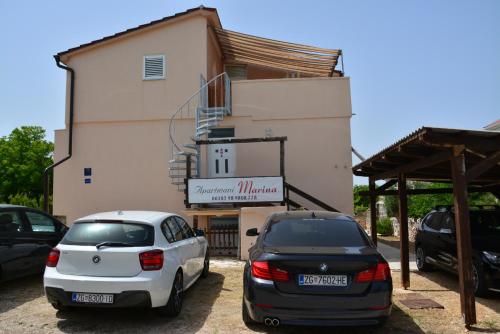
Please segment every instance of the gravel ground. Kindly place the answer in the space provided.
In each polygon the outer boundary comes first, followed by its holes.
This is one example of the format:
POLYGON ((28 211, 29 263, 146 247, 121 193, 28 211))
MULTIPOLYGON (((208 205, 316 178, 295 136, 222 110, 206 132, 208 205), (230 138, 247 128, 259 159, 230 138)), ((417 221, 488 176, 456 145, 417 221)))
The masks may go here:
MULTIPOLYGON (((208 278, 197 282, 186 294, 182 313, 176 318, 161 317, 151 310, 122 310, 76 309, 71 311, 57 312, 48 304, 43 294, 41 277, 31 277, 0 285, 0 333, 139 333, 158 333, 162 332, 175 333, 304 333, 392 333, 462 333, 466 332, 462 324, 455 276, 440 272, 422 274, 411 273, 412 289, 406 291, 396 288, 394 292, 395 305, 389 322, 382 328, 363 327, 357 328, 338 328, 334 331, 329 328, 282 327, 271 329, 258 325, 247 328, 241 320, 242 272, 243 262, 224 259, 213 259, 211 265, 211 272, 208 278), (442 304, 445 309, 421 310, 410 310, 399 302, 407 292, 417 292, 442 304)), ((491 299, 477 299, 478 324, 473 330, 485 333, 500 333, 500 295, 495 295, 491 299)), ((393 272, 395 287, 399 286, 399 272, 393 272)))

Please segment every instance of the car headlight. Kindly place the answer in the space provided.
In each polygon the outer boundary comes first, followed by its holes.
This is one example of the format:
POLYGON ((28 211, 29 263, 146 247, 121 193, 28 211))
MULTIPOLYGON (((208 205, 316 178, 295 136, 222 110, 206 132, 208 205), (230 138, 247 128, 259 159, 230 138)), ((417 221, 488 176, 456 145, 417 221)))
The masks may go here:
POLYGON ((498 253, 487 251, 483 251, 483 255, 491 262, 495 264, 500 264, 500 253, 498 253))

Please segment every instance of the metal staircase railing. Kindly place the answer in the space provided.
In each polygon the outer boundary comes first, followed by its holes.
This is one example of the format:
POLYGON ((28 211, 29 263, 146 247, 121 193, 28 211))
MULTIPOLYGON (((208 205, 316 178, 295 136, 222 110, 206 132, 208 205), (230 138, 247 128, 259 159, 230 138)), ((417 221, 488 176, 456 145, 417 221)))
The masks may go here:
POLYGON ((316 205, 322 209, 328 211, 338 212, 340 211, 333 207, 313 196, 294 186, 289 183, 284 182, 285 194, 285 202, 289 208, 292 207, 295 209, 299 209, 302 208, 307 210, 307 208, 291 199, 289 193, 292 192, 299 196, 316 205))
POLYGON ((200 177, 200 147, 194 143, 211 132, 209 131, 218 126, 227 115, 231 115, 231 83, 226 71, 208 81, 201 75, 199 90, 189 97, 184 104, 182 104, 170 119, 169 128, 169 136, 171 147, 171 159, 169 162, 169 174, 172 184, 176 185, 179 191, 184 191, 184 180, 187 174, 186 167, 186 159, 191 159, 191 177, 200 177), (176 135, 176 126, 178 122, 184 118, 189 118, 194 116, 195 121, 194 134, 191 138, 191 142, 181 144, 181 142, 186 140, 185 134, 181 133, 176 135))

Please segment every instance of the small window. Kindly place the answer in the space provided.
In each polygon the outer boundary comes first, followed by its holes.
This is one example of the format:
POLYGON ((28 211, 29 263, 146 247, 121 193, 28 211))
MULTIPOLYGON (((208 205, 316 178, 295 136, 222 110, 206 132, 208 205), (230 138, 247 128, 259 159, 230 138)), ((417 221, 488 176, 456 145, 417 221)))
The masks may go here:
POLYGON ((13 211, 3 211, 5 212, 0 212, 0 233, 11 233, 22 232, 23 230, 23 225, 19 216, 17 212, 13 211))
POLYGON ((179 225, 174 221, 173 217, 171 217, 167 219, 167 224, 174 237, 175 241, 179 241, 183 240, 183 234, 181 229, 179 225))
POLYGON ((161 228, 162 232, 169 243, 171 243, 175 241, 173 235, 168 226, 166 221, 161 224, 161 228))
POLYGON ((212 131, 208 134, 208 138, 210 139, 217 138, 234 138, 235 136, 235 128, 233 127, 229 127, 225 128, 216 128, 210 130, 212 131))
POLYGON ((449 229, 453 231, 455 228, 454 219, 452 215, 450 214, 445 214, 443 218, 442 224, 441 228, 445 229, 449 229))
POLYGON ((232 65, 225 65, 225 70, 231 80, 246 80, 247 78, 247 66, 245 65, 234 64, 232 65))
POLYGON ((152 80, 165 79, 165 55, 149 55, 144 57, 143 72, 143 80, 152 80))
POLYGON ((443 214, 444 213, 435 212, 430 214, 429 215, 425 220, 425 224, 430 230, 439 231, 441 228, 441 222, 443 214))
POLYGON ((35 212, 27 211, 26 210, 26 215, 31 226, 33 232, 49 232, 53 233, 56 232, 56 226, 53 220, 50 218, 44 215, 35 212))
POLYGON ((191 238, 195 236, 194 233, 191 228, 185 220, 179 217, 175 217, 180 227, 181 227, 184 238, 191 238))

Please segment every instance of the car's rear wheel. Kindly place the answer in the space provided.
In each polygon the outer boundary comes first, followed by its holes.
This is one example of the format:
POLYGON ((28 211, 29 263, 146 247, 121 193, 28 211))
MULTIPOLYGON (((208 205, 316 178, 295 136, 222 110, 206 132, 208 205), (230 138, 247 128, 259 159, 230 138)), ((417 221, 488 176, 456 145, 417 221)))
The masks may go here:
POLYGON ((426 259, 426 253, 423 247, 419 246, 418 245, 415 251, 416 265, 418 270, 423 272, 430 271, 433 269, 431 265, 430 264, 426 262, 425 257, 426 259))
POLYGON ((242 318, 243 322, 247 325, 251 324, 254 322, 252 318, 250 316, 248 312, 248 310, 244 301, 243 299, 242 304, 242 318))
POLYGON ((203 271, 202 272, 201 277, 204 278, 208 277, 209 271, 210 259, 208 249, 207 249, 204 261, 203 271))
POLYGON ((162 314, 170 316, 176 316, 180 313, 182 308, 183 294, 183 279, 182 272, 178 271, 176 274, 171 291, 169 299, 167 303, 164 307, 161 307, 157 310, 162 314))
POLYGON ((489 291, 485 274, 483 268, 483 266, 479 263, 473 263, 472 270, 473 282, 474 292, 476 296, 481 297, 486 297, 489 295, 489 291))

